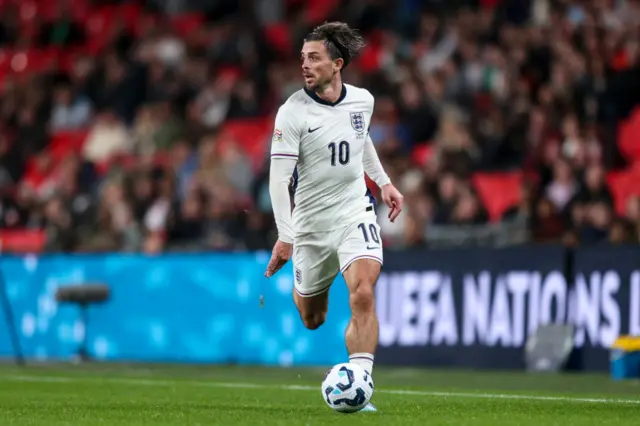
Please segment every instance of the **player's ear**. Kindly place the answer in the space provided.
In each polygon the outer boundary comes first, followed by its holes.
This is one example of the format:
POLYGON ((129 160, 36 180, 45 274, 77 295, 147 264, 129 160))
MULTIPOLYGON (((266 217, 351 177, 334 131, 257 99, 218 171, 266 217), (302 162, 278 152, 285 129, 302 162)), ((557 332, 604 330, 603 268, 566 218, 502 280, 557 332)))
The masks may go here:
POLYGON ((334 60, 334 74, 339 72, 344 66, 344 59, 342 58, 336 58, 338 59, 334 60))

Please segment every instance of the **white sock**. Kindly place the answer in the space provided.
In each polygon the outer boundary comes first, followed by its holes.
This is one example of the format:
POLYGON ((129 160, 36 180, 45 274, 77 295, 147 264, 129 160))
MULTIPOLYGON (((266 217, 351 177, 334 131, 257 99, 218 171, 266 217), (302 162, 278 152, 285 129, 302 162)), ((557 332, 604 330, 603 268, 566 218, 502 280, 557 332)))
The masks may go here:
POLYGON ((372 374, 373 367, 374 361, 374 355, 370 353, 354 353, 349 356, 349 361, 354 364, 356 364, 360 366, 366 371, 370 374, 372 374))

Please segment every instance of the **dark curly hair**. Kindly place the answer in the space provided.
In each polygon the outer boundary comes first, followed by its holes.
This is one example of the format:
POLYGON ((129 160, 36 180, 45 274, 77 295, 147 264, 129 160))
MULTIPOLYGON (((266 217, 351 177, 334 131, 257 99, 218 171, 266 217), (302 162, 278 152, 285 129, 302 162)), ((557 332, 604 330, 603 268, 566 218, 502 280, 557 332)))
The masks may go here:
POLYGON ((327 22, 317 27, 305 38, 304 42, 313 41, 324 41, 327 49, 332 60, 342 58, 344 62, 342 69, 345 69, 348 65, 365 45, 364 39, 356 30, 349 27, 346 23, 340 22, 327 22))

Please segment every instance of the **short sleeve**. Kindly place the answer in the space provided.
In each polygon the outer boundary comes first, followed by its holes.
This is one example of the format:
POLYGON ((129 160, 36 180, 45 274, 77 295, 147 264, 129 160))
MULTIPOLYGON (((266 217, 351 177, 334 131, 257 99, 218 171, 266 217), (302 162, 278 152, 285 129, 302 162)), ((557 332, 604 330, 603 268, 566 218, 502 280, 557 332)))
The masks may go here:
POLYGON ((274 129, 271 146, 271 158, 288 158, 297 159, 299 153, 300 133, 295 114, 285 106, 281 106, 276 116, 274 129))

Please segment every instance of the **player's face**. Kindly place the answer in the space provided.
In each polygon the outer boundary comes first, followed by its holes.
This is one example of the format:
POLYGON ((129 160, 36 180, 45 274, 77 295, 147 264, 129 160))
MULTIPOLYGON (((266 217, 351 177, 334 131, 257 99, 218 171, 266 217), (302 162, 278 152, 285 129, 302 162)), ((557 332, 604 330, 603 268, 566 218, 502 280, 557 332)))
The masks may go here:
POLYGON ((302 72, 306 87, 310 90, 316 90, 325 86, 330 83, 333 77, 338 70, 337 64, 331 59, 323 41, 309 41, 304 44, 301 53, 302 72))

